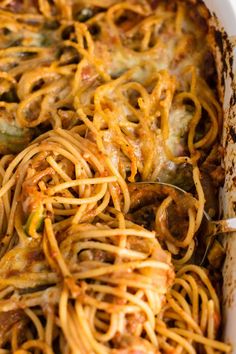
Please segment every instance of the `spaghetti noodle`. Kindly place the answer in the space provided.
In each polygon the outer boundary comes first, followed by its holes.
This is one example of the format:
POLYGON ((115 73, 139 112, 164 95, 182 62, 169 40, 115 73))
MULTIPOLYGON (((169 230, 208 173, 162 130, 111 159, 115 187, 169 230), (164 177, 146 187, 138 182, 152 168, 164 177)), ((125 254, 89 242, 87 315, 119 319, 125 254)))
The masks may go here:
POLYGON ((214 194, 222 179, 223 173, 219 164, 219 138, 222 126, 222 112, 217 93, 217 78, 212 50, 213 33, 207 25, 208 13, 202 4, 190 4, 186 1, 110 0, 67 1, 63 0, 2 0, 0 6, 0 153, 0 296, 0 354, 53 353, 73 354, 196 353, 228 353, 232 348, 219 340, 221 313, 219 294, 207 269, 194 265, 194 258, 198 251, 199 236, 204 208, 213 216, 217 215, 216 207, 206 198, 204 174, 210 180, 214 177, 214 194), (193 193, 192 197, 185 198, 167 188, 139 183, 156 181, 174 183, 193 193))

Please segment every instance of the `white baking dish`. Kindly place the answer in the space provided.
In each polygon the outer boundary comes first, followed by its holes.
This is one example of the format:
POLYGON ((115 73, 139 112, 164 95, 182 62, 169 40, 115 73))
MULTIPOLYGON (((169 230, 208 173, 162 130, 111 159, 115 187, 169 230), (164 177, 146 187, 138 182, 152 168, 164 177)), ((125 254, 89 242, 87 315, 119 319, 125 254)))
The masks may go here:
POLYGON ((205 3, 211 12, 215 13, 226 31, 230 36, 236 34, 236 1, 234 0, 204 0, 205 3))
MULTIPOLYGON (((223 34, 225 50, 224 58, 227 58, 228 69, 225 73, 224 82, 225 89, 224 102, 224 127, 223 142, 225 149, 225 156, 226 180, 224 188, 221 194, 221 201, 224 217, 231 217, 236 215, 236 69, 236 0, 204 0, 205 3, 213 15, 217 16, 219 23, 216 27, 223 27, 228 36, 227 40, 223 34), (230 46, 232 49, 232 56, 230 53, 230 46)), ((225 243, 227 251, 227 257, 223 271, 224 281, 223 291, 224 293, 224 338, 233 345, 233 353, 236 353, 236 234, 225 237, 225 243)))

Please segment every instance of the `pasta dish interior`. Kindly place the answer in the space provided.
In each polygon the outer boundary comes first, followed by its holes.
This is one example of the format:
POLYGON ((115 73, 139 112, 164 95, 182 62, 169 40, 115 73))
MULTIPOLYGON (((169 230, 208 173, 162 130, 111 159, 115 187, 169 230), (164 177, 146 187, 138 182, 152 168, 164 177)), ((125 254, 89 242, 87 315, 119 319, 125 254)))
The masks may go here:
POLYGON ((224 258, 224 250, 220 243, 215 241, 203 266, 199 266, 199 259, 208 241, 200 236, 204 209, 213 218, 218 218, 217 193, 225 178, 221 160, 223 153, 220 143, 223 121, 214 50, 214 30, 208 26, 209 13, 201 1, 158 0, 0 0, 0 277, 0 354, 54 354, 159 354, 229 353, 232 347, 221 341, 221 269, 224 258), (156 185, 148 182, 175 184, 190 193, 186 196, 164 185, 156 185))

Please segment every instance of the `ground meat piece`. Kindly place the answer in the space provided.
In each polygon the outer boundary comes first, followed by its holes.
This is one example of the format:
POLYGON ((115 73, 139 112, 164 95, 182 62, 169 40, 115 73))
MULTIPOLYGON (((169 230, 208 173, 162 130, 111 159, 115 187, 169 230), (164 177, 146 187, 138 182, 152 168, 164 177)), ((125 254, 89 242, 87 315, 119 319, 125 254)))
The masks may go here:
POLYGON ((146 340, 142 338, 140 338, 133 336, 125 335, 123 336, 117 337, 117 342, 116 340, 115 346, 117 346, 117 349, 110 350, 112 354, 159 354, 159 351, 150 343, 146 340))
POLYGON ((0 315, 0 347, 2 347, 8 338, 7 334, 14 325, 18 322, 24 319, 26 316, 23 310, 13 310, 11 311, 5 312, 1 312, 0 315))

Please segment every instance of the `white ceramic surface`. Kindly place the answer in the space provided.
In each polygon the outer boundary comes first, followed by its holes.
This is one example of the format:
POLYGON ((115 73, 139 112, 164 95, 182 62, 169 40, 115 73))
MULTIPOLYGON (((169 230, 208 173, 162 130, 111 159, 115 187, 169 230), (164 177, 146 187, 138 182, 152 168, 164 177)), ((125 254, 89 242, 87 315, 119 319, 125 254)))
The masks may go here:
POLYGON ((215 13, 223 25, 226 31, 229 35, 236 35, 236 0, 206 0, 204 1, 209 9, 215 13))
MULTIPOLYGON (((236 213, 236 143, 229 133, 235 128, 236 133, 236 103, 232 107, 232 101, 230 106, 230 98, 232 95, 233 90, 236 90, 236 48, 234 50, 234 64, 233 73, 235 73, 235 80, 229 77, 227 77, 225 84, 225 97, 224 108, 225 112, 224 123, 224 143, 226 155, 224 162, 227 174, 224 188, 221 194, 224 213, 224 218, 234 217, 236 213)), ((224 332, 225 340, 231 343, 233 347, 233 353, 236 354, 236 233, 229 236, 225 236, 225 243, 227 251, 227 257, 223 271, 224 279, 224 285, 223 289, 224 293, 224 313, 225 319, 224 332)), ((220 23, 227 33, 230 39, 236 44, 236 0, 205 0, 205 2, 210 11, 216 15, 220 23)))

